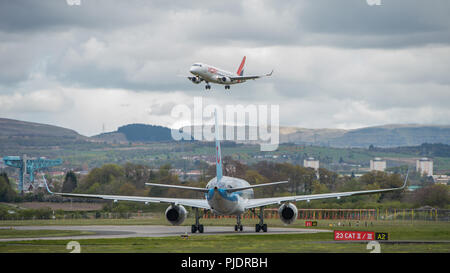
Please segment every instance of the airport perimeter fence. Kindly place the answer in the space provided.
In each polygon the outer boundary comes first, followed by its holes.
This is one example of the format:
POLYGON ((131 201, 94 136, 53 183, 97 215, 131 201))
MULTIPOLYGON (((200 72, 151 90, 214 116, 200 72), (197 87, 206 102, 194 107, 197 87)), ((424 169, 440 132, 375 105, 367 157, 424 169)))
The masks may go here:
MULTIPOLYGON (((450 209, 439 209, 431 208, 429 209, 298 209, 297 220, 330 220, 349 221, 353 220, 362 221, 437 221, 450 222, 450 209)), ((36 215, 0 215, 0 220, 27 220, 50 219, 64 220, 79 219, 140 219, 161 217, 162 213, 148 212, 136 212, 138 213, 126 212, 114 213, 110 212, 90 211, 56 212, 51 210, 47 213, 36 215)), ((279 219, 278 209, 272 208, 264 208, 264 219, 279 219)), ((234 218, 234 216, 222 216, 213 214, 211 211, 202 211, 202 219, 213 219, 234 218)), ((254 212, 248 211, 241 217, 244 219, 258 219, 259 209, 256 209, 254 212)), ((195 213, 189 213, 187 218, 193 218, 195 213)))
MULTIPOLYGON (((347 220, 370 221, 384 220, 388 221, 439 221, 450 222, 450 210, 446 209, 437 209, 434 208, 430 209, 298 209, 297 220, 347 220)), ((264 209, 264 219, 279 219, 278 209, 264 209)), ((258 219, 259 210, 257 209, 255 213, 247 212, 243 215, 243 219, 258 219)), ((203 218, 228 218, 228 216, 221 216, 215 215, 210 212, 206 212, 203 216, 203 218)))

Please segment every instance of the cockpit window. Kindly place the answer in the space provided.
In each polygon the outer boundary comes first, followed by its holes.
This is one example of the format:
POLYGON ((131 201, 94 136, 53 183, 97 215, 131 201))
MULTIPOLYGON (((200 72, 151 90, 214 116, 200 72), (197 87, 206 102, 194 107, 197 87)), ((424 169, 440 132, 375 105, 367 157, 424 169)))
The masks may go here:
POLYGON ((202 65, 200 64, 194 64, 191 66, 197 66, 202 67, 202 65))

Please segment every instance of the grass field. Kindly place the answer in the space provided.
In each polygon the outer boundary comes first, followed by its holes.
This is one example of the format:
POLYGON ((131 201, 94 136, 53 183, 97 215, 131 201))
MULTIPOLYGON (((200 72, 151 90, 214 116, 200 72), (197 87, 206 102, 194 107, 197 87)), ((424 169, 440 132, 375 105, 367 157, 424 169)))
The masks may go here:
MULTIPOLYGON (((366 248, 367 243, 336 243, 333 239, 333 233, 319 233, 315 234, 276 234, 254 235, 214 235, 190 236, 188 240, 177 236, 157 238, 96 239, 77 240, 82 246, 81 252, 118 252, 122 253, 133 252, 156 252, 160 253, 183 252, 206 252, 211 253, 230 252, 234 253, 257 252, 266 252, 337 253, 367 253, 371 251, 366 248)), ((381 252, 393 253, 404 252, 409 253, 420 252, 433 253, 437 252, 450 253, 450 223, 446 222, 404 221, 378 221, 366 222, 350 221, 341 222, 320 220, 316 228, 334 230, 362 230, 380 232, 389 232, 389 243, 381 242, 381 252), (433 241, 433 243, 423 243, 417 241, 433 241), (406 241, 403 243, 391 243, 395 241, 406 241)), ((53 220, 23 221, 1 221, 0 225, 57 225, 118 225, 129 224, 136 225, 167 224, 161 216, 147 219, 97 219, 53 220)), ((71 240, 38 240, 40 241, 0 242, 0 252, 17 252, 21 253, 36 252, 68 252, 66 245, 71 240)), ((235 224, 235 219, 202 219, 202 225, 212 225, 231 226, 235 224)), ((267 219, 270 231, 270 226, 285 226, 277 219, 267 219)), ((242 224, 253 227, 257 220, 255 219, 245 219, 242 224)), ((304 227, 304 221, 300 220, 289 227, 304 227)), ((183 225, 191 225, 194 219, 190 218, 183 225)), ((50 236, 44 233, 40 236, 50 236)))
MULTIPOLYGON (((173 253, 190 253, 194 252, 205 253, 247 253, 281 252, 306 253, 369 253, 366 247, 367 243, 333 243, 330 234, 314 234, 276 235, 219 235, 193 236, 188 239, 183 239, 179 237, 145 238, 107 239, 78 240, 81 246, 81 252, 86 253, 138 253, 142 252, 173 253)), ((66 245, 71 240, 43 240, 41 241, 27 241, 10 243, 0 242, 0 252, 40 253, 67 253, 66 245)), ((402 252, 406 253, 423 252, 434 252, 448 253, 450 249, 450 244, 444 243, 427 244, 423 243, 410 243, 406 244, 381 244, 381 252, 392 253, 402 252)))

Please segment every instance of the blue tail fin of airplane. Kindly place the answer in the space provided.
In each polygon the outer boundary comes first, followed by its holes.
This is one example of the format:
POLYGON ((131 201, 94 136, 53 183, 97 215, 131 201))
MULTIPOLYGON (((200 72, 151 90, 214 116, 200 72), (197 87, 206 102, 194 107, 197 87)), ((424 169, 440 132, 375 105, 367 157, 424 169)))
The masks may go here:
POLYGON ((221 179, 223 175, 222 164, 221 152, 219 136, 219 126, 217 120, 217 110, 216 108, 214 113, 215 117, 215 129, 216 155, 216 173, 217 181, 219 182, 221 179))

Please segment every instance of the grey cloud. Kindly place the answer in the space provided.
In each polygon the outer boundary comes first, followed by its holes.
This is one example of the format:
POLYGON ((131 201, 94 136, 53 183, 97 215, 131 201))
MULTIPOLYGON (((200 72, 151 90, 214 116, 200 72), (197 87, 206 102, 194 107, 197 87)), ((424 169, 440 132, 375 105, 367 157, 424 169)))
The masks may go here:
POLYGON ((149 114, 154 115, 170 115, 170 114, 172 110, 176 105, 176 103, 157 103, 159 104, 154 104, 150 106, 148 110, 149 114))
POLYGON ((63 31, 71 27, 90 28, 94 29, 101 28, 105 29, 134 24, 141 22, 151 22, 157 15, 147 16, 154 7, 150 4, 154 1, 135 1, 134 6, 127 1, 115 1, 99 0, 85 1, 81 0, 81 5, 68 5, 66 0, 52 0, 40 1, 17 0, 13 1, 0 1, 0 30, 11 32, 29 32, 55 30, 63 31))
POLYGON ((311 33, 342 34, 355 35, 359 37, 372 36, 391 36, 395 42, 397 35, 403 40, 405 35, 412 35, 411 43, 419 34, 432 39, 427 40, 426 43, 439 42, 443 40, 448 43, 448 38, 444 37, 440 37, 439 33, 444 34, 450 32, 450 21, 446 15, 450 12, 450 2, 443 0, 435 0, 429 1, 415 0, 411 1, 401 0, 381 0, 381 6, 369 6, 365 0, 335 1, 331 0, 324 1, 307 1, 304 8, 300 10, 299 18, 301 25, 311 33))
MULTIPOLYGON (((128 88, 138 90, 160 88, 167 90, 181 85, 182 81, 166 78, 162 81, 146 81, 150 74, 159 79, 175 72, 173 68, 187 66, 198 57, 209 57, 207 52, 226 47, 228 51, 243 47, 249 49, 282 45, 287 46, 318 46, 353 48, 398 48, 440 43, 448 44, 450 37, 450 21, 447 15, 450 10, 449 1, 404 1, 398 0, 382 1, 382 6, 369 6, 365 0, 337 1, 261 1, 256 5, 250 1, 237 1, 230 3, 203 1, 186 2, 182 1, 105 1, 101 0, 83 1, 80 6, 68 6, 64 0, 32 1, 0 1, 0 29, 3 63, 11 64, 0 76, 1 84, 15 83, 27 78, 30 69, 42 56, 51 55, 53 60, 49 63, 48 72, 64 82, 89 87, 102 86, 128 88), (82 54, 79 49, 93 37, 106 44, 105 54, 73 64, 67 62, 67 55, 71 50, 82 54)), ((211 58, 215 63, 223 54, 223 50, 211 58)))
MULTIPOLYGON (((121 89, 134 92, 129 94, 145 93, 146 97, 174 94, 181 90, 184 95, 195 96, 199 95, 219 103, 273 103, 281 105, 284 125, 333 126, 353 126, 357 124, 381 124, 383 120, 396 121, 391 115, 398 115, 397 121, 413 119, 414 108, 421 110, 418 120, 449 122, 445 108, 449 100, 449 72, 450 6, 448 1, 419 1, 381 0, 383 6, 369 6, 365 0, 279 1, 132 1, 81 0, 81 6, 68 6, 65 0, 45 1, 17 1, 0 1, 0 83, 0 92, 4 94, 32 93, 38 90, 49 90, 59 86, 73 88, 74 93, 87 89, 121 89), (213 86, 212 92, 204 92, 204 84, 194 85, 179 75, 187 75, 190 64, 199 60, 234 72, 243 55, 247 56, 246 73, 265 73, 275 68, 273 77, 234 86, 228 94, 221 86, 213 86)), ((166 101, 148 105, 154 115, 160 117, 166 116, 175 102, 166 101)))
POLYGON ((369 6, 365 0, 336 1, 332 0, 314 1, 260 1, 256 4, 251 1, 233 1, 229 2, 205 1, 112 1, 100 0, 82 1, 81 6, 70 6, 63 0, 31 1, 18 0, 14 1, 1 1, 0 6, 0 29, 7 32, 28 31, 63 30, 71 27, 82 28, 89 30, 101 29, 110 30, 145 24, 154 24, 163 27, 171 35, 175 29, 177 35, 187 32, 190 37, 212 43, 244 42, 252 44, 264 44, 268 45, 281 42, 299 44, 322 44, 333 43, 345 47, 408 46, 412 43, 420 44, 431 43, 448 43, 450 23, 447 16, 450 11, 450 3, 445 0, 424 1, 420 0, 382 0, 382 6, 369 6), (173 22, 174 18, 183 24, 177 26, 177 21, 173 22))

